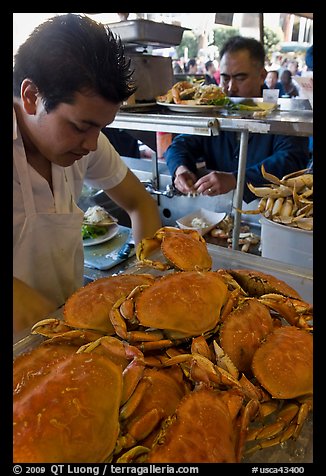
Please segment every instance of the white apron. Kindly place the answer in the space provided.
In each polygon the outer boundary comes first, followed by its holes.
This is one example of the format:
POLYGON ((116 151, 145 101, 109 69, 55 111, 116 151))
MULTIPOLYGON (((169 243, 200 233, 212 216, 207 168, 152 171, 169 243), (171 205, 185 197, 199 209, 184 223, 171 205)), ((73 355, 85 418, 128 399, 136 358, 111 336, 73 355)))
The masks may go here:
POLYGON ((25 154, 18 154, 14 154, 14 159, 21 187, 25 212, 25 220, 21 234, 14 247, 13 254, 13 263, 14 275, 56 302, 59 308, 75 290, 83 285, 83 271, 84 267, 83 248, 81 234, 81 229, 84 213, 75 203, 71 192, 72 188, 69 184, 69 170, 63 169, 65 177, 65 193, 70 202, 70 213, 37 213, 34 200, 26 156, 25 154))

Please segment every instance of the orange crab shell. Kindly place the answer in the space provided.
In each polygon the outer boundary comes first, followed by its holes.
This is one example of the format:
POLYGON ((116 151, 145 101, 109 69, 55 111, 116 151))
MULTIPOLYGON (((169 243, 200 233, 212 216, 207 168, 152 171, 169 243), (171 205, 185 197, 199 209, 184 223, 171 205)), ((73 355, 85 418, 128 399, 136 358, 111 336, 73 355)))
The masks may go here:
POLYGON ((155 278, 149 274, 122 274, 115 276, 111 276, 98 279, 77 290, 73 295, 69 297, 64 306, 64 318, 66 323, 77 328, 98 330, 107 335, 114 334, 114 330, 109 318, 109 313, 114 303, 121 297, 129 294, 137 285, 152 283, 155 278))
POLYGON ((313 393, 313 339, 312 334, 304 330, 296 328, 292 326, 284 326, 277 329, 272 333, 267 336, 266 340, 256 352, 253 358, 252 365, 252 370, 255 376, 260 383, 274 398, 283 399, 289 399, 313 393))
POLYGON ((233 423, 233 419, 226 404, 218 393, 208 388, 201 388, 192 392, 184 397, 177 409, 175 416, 167 421, 166 428, 163 428, 160 438, 149 453, 146 459, 146 463, 233 463, 237 462, 236 453, 236 434, 233 423))
POLYGON ((142 292, 138 297, 135 303, 136 314, 141 326, 152 327, 174 333, 176 338, 196 336, 214 329, 219 321, 220 313, 228 295, 227 286, 217 273, 209 271, 203 272, 190 271, 186 272, 177 272, 162 277, 142 292))
POLYGON ((170 262, 179 269, 184 271, 188 271, 196 269, 201 270, 210 270, 212 266, 212 259, 208 252, 206 243, 199 239, 194 238, 192 234, 183 233, 179 233, 176 235, 173 233, 167 232, 163 238, 161 248, 164 255, 168 260, 170 262))
POLYGON ((219 333, 220 343, 224 351, 230 358, 239 371, 247 372, 250 371, 252 359, 254 354, 264 338, 273 331, 274 327, 272 318, 267 307, 255 299, 248 299, 227 316, 222 325, 219 333))
POLYGON ((14 455, 13 459, 15 463, 78 462, 103 462, 110 456, 114 449, 119 432, 119 409, 122 392, 122 370, 106 357, 96 354, 91 355, 81 353, 68 356, 56 361, 54 365, 45 369, 40 368, 37 378, 30 379, 27 386, 20 392, 14 396, 14 455))
POLYGON ((183 378, 183 374, 181 368, 177 366, 165 369, 151 368, 145 368, 142 379, 134 393, 126 404, 121 410, 121 435, 119 439, 119 443, 126 448, 134 446, 136 442, 141 441, 142 446, 151 447, 156 436, 160 429, 160 423, 175 412, 176 408, 184 395, 190 391, 186 382, 183 378), (143 398, 139 399, 139 391, 141 392, 143 398))
POLYGON ((210 270, 212 266, 212 259, 208 251, 206 242, 197 230, 186 229, 184 230, 174 227, 167 226, 159 229, 152 238, 145 238, 137 245, 136 252, 137 259, 142 263, 163 270, 173 267, 179 270, 185 271, 198 270, 210 270), (162 263, 159 261, 153 261, 147 258, 151 253, 160 248, 168 263, 162 263))
POLYGON ((302 299, 298 292, 285 282, 270 274, 250 269, 227 269, 226 271, 231 275, 250 296, 255 297, 260 297, 261 295, 273 293, 279 294, 296 299, 302 299))

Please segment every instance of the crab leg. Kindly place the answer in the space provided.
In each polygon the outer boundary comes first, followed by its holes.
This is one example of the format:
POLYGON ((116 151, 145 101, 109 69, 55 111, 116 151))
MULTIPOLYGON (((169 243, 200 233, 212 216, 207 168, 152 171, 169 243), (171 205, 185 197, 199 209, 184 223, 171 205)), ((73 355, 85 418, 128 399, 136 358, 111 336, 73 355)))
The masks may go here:
POLYGON ((259 298, 259 301, 266 305, 268 308, 272 309, 277 312, 290 324, 294 326, 308 330, 312 330, 312 326, 311 326, 306 322, 312 319, 312 305, 301 300, 296 299, 287 297, 277 294, 270 293, 263 295, 259 298))

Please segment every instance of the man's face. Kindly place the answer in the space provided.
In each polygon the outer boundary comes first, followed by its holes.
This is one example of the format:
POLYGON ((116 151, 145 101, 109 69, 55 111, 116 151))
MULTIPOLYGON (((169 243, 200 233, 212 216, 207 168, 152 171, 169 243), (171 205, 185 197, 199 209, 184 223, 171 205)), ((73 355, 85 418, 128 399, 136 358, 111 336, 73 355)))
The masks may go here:
POLYGON ((268 72, 266 78, 265 83, 266 81, 266 83, 270 89, 274 89, 278 79, 276 73, 272 72, 268 72))
POLYGON ((266 76, 266 72, 265 68, 260 66, 250 58, 249 52, 246 50, 241 50, 234 53, 226 53, 222 58, 220 62, 220 85, 226 95, 237 97, 261 97, 261 88, 264 82, 266 76))
POLYGON ((80 159, 91 151, 96 150, 99 133, 103 127, 111 123, 114 119, 120 105, 109 102, 97 95, 89 94, 76 93, 74 104, 61 103, 53 110, 48 113, 45 111, 43 103, 39 97, 36 104, 36 114, 27 116, 27 135, 32 151, 35 150, 48 160, 58 165, 65 167, 72 165, 75 161, 80 159))

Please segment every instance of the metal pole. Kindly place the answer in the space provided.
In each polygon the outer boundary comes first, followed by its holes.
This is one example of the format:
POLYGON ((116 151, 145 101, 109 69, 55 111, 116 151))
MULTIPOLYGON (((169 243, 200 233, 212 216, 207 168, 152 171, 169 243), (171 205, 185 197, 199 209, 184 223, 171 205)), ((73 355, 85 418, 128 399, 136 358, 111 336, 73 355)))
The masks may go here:
POLYGON ((232 249, 237 250, 239 249, 239 239, 241 219, 241 212, 237 211, 237 209, 242 209, 242 204, 245 181, 245 177, 248 143, 249 133, 248 129, 241 132, 240 139, 239 159, 238 168, 237 185, 234 198, 233 205, 235 209, 234 213, 234 225, 232 239, 232 249))
MULTIPOLYGON (((155 190, 159 190, 159 180, 158 163, 157 154, 153 151, 151 158, 152 164, 152 185, 154 189, 155 190)), ((159 197, 158 196, 157 198, 158 206, 160 202, 159 197)))
POLYGON ((260 41, 264 47, 264 15, 263 13, 259 13, 259 25, 260 41))

